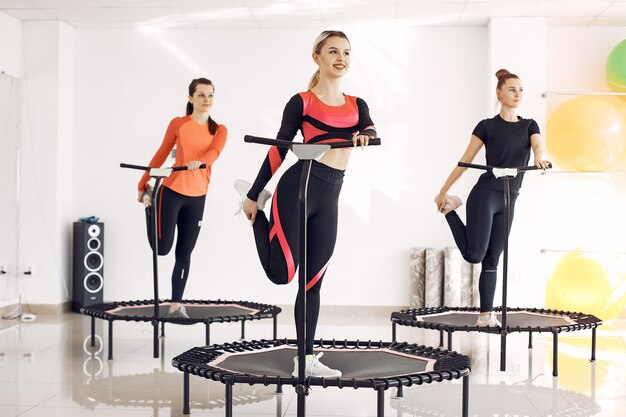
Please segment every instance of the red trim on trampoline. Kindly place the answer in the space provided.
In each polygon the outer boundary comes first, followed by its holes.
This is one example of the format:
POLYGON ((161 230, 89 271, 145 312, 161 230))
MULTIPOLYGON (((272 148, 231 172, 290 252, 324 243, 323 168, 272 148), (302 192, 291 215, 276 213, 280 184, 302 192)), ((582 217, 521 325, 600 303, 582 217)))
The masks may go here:
POLYGON ((278 237, 281 248, 287 265, 288 274, 287 283, 291 282, 295 274, 295 265, 291 251, 288 242, 281 225, 277 204, 278 196, 278 189, 276 189, 272 201, 272 211, 274 223, 269 235, 270 243, 274 236, 278 237))
POLYGON ((328 266, 328 261, 317 274, 307 283, 306 288, 307 291, 315 285, 321 278, 325 272, 328 266))
POLYGON ((269 161, 272 175, 276 172, 281 165, 282 163, 282 159, 276 146, 272 146, 268 152, 269 161))

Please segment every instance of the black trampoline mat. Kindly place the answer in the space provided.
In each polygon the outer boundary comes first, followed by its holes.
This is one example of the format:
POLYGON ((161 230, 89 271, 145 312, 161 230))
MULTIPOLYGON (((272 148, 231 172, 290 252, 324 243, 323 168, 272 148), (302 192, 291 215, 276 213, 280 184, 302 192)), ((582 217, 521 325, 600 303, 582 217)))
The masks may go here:
MULTIPOLYGON (((334 369, 338 369, 343 373, 342 378, 357 379, 383 378, 428 372, 433 370, 436 360, 385 349, 343 349, 321 348, 315 350, 315 354, 323 352, 322 363, 334 369)), ((237 374, 248 374, 260 376, 270 376, 291 377, 294 369, 294 358, 297 354, 297 348, 293 346, 281 346, 249 352, 233 353, 225 353, 207 365, 237 374)))
MULTIPOLYGON (((258 314, 259 310, 246 307, 236 304, 187 304, 183 303, 188 314, 191 319, 202 319, 214 317, 243 316, 258 314)), ((154 309, 154 304, 143 304, 145 305, 125 306, 121 306, 105 311, 109 314, 124 317, 153 317, 154 309)), ((159 316, 166 318, 169 311, 169 307, 170 303, 161 303, 159 306, 159 316)))
MULTIPOLYGON (((552 315, 545 313, 538 313, 526 311, 511 311, 507 313, 507 327, 515 327, 526 328, 530 326, 544 328, 566 326, 577 323, 569 317, 561 315, 552 315)), ((445 312, 425 315, 416 315, 414 320, 430 323, 460 327, 476 327, 477 318, 479 313, 476 311, 460 312, 456 311, 445 312)), ((497 319, 501 322, 503 317, 500 312, 496 312, 497 319)))

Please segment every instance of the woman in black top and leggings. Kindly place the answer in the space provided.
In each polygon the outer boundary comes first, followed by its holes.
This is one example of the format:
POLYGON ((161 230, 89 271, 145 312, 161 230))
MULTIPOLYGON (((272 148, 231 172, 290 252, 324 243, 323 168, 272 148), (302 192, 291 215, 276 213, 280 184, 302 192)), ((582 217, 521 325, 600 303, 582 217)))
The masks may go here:
MULTIPOLYGON (((457 166, 452 171, 435 199, 438 210, 444 214, 452 232, 456 243, 464 259, 471 263, 482 263, 482 269, 479 280, 480 306, 480 314, 477 321, 478 326, 500 326, 493 312, 493 302, 496 284, 498 262, 504 248, 504 210, 503 181, 494 177, 492 172, 483 173, 468 196, 466 209, 467 225, 464 224, 455 211, 462 203, 459 197, 448 195, 448 191, 467 168, 457 166)), ((470 164, 484 145, 487 165, 499 167, 514 167, 528 165, 531 148, 534 156, 534 165, 542 169, 547 169, 549 162, 544 159, 544 145, 537 123, 532 119, 526 119, 516 115, 516 110, 521 100, 523 89, 518 76, 503 69, 495 73, 498 80, 496 95, 501 105, 501 110, 495 117, 483 120, 475 127, 468 146, 460 161, 470 164)), ((515 204, 523 179, 523 172, 510 181, 511 202, 510 207, 509 228, 512 222, 515 204)))

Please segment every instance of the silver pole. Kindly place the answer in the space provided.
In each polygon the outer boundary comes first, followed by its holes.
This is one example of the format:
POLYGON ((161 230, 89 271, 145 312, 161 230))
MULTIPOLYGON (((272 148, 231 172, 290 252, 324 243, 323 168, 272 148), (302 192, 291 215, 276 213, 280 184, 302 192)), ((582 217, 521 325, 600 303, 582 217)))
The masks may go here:
POLYGON ((598 95, 602 96, 606 95, 611 96, 626 96, 626 92, 588 92, 566 91, 546 91, 541 94, 541 98, 545 98, 549 96, 554 96, 561 95, 565 96, 584 95, 598 95))

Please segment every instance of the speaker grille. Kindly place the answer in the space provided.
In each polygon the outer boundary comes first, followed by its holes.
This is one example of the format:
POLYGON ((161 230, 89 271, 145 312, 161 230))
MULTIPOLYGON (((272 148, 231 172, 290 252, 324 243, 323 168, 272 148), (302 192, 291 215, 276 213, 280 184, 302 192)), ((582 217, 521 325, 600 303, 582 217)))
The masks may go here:
POLYGON ((98 272, 92 272, 85 276, 84 282, 84 286, 85 290, 91 293, 98 293, 102 289, 103 285, 103 278, 98 272))
POLYGON ((88 252, 84 259, 84 263, 85 267, 90 271, 97 271, 102 268, 104 261, 102 255, 98 252, 92 251, 88 252))

